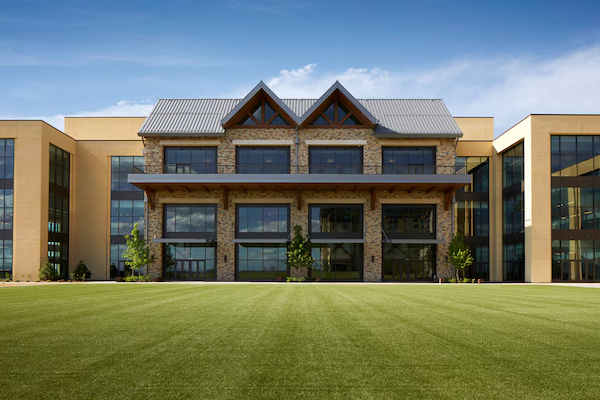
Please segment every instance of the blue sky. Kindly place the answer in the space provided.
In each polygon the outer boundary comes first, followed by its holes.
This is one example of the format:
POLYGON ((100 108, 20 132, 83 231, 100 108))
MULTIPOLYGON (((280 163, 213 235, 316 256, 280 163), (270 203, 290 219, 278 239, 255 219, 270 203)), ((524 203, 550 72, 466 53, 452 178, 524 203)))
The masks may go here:
POLYGON ((525 1, 447 1, 443 0, 399 1, 297 1, 281 0, 159 1, 76 1, 0 0, 0 118, 42 118, 61 129, 63 115, 145 115, 157 98, 241 97, 262 79, 281 97, 319 97, 337 78, 358 98, 442 98, 455 116, 495 116, 497 135, 530 113, 600 113, 600 1, 525 1))

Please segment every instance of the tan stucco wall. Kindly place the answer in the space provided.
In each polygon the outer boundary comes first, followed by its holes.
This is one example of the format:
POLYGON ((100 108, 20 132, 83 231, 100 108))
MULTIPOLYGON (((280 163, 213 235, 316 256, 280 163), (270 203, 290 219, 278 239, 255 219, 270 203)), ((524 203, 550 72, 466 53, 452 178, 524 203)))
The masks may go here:
POLYGON ((70 269, 74 268, 81 259, 92 272, 92 279, 97 280, 109 279, 110 247, 111 156, 143 156, 143 142, 137 134, 145 118, 136 117, 106 118, 65 118, 65 128, 70 135, 77 138, 76 174, 72 192, 73 201, 71 208, 71 236, 70 269))
POLYGON ((460 140, 477 141, 490 141, 494 139, 494 121, 493 117, 454 117, 454 120, 464 134, 460 140))
POLYGON ((112 140, 132 140, 137 141, 142 139, 138 135, 139 130, 146 118, 144 117, 65 117, 65 133, 78 141, 85 140, 103 141, 112 140))
MULTIPOLYGON (((40 265, 47 257, 49 189, 49 147, 51 143, 71 154, 71 185, 74 179, 73 167, 76 150, 75 141, 58 130, 41 121, 0 121, 0 138, 15 138, 14 208, 13 213, 13 274, 16 279, 27 279, 30 274, 33 279, 37 278, 40 265)), ((72 246, 69 251, 72 252, 72 246)))

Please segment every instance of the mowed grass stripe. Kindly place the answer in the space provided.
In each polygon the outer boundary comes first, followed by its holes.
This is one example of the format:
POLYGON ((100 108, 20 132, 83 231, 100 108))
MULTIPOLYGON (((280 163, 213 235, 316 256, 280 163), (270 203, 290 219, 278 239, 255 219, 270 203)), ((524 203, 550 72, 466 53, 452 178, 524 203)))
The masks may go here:
POLYGON ((0 334, 3 339, 0 351, 0 398, 426 398, 596 398, 600 390, 600 331, 600 291, 584 288, 537 286, 479 285, 323 285, 292 284, 270 285, 151 285, 135 284, 101 285, 70 285, 0 288, 0 334))

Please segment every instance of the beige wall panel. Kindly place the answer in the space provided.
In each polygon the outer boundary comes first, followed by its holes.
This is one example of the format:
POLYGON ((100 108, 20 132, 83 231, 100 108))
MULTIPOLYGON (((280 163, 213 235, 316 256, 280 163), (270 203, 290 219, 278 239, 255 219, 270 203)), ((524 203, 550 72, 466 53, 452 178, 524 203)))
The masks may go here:
POLYGON ((463 133, 463 137, 459 140, 494 140, 494 121, 493 117, 454 117, 455 121, 463 133))
POLYGON ((493 141, 464 141, 460 139, 456 149, 457 156, 468 157, 481 156, 485 156, 490 157, 493 153, 493 141))
POLYGON ((145 120, 145 117, 65 117, 65 133, 73 138, 77 140, 141 140, 137 133, 145 120))
POLYGON ((72 251, 70 259, 71 269, 81 260, 86 264, 92 273, 92 279, 97 280, 109 279, 110 249, 110 202, 111 198, 110 177, 110 168, 111 156, 143 156, 143 144, 140 138, 128 141, 85 141, 77 142, 77 148, 76 167, 77 171, 74 189, 75 199, 72 213, 75 217, 71 224, 71 247, 72 251))

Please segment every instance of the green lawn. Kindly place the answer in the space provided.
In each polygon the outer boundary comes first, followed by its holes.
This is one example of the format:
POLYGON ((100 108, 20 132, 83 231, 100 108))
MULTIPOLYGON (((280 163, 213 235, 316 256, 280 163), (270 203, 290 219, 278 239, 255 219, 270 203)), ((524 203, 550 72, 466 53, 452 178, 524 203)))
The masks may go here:
POLYGON ((0 288, 0 398, 304 398, 451 398, 520 398, 600 398, 600 289, 539 286, 464 285, 346 285, 282 284, 275 285, 83 284, 0 288))

